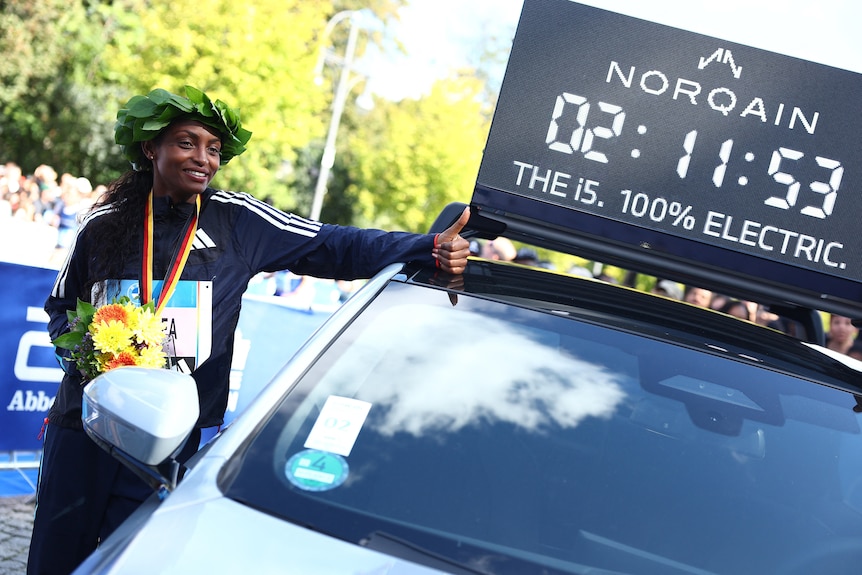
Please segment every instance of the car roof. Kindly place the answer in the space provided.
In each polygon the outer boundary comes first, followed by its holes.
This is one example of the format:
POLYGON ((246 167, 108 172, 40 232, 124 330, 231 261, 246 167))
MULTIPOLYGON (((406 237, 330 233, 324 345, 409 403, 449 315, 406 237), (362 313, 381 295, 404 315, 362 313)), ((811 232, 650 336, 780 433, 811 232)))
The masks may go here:
MULTIPOLYGON (((818 309, 855 318, 862 316, 859 302, 846 300, 785 283, 753 277, 751 273, 739 275, 735 266, 737 262, 734 258, 726 259, 722 267, 705 264, 693 256, 688 259, 680 259, 648 245, 634 246, 581 234, 576 231, 519 215, 518 211, 534 207, 535 202, 521 198, 513 198, 506 207, 509 211, 490 209, 470 204, 471 216, 461 235, 467 238, 493 239, 502 236, 517 242, 557 252, 564 253, 701 288, 742 300, 754 301, 775 309, 776 313, 809 323, 818 309)), ((443 208, 430 228, 430 232, 441 232, 456 220, 467 204, 453 202, 443 208)), ((558 207, 542 205, 544 213, 558 216, 562 210, 558 207)), ((806 338, 814 343, 822 343, 822 335, 812 334, 806 338)), ((807 329, 820 329, 814 325, 807 325, 807 329)), ((767 260, 761 260, 760 265, 770 264, 767 260)))
MULTIPOLYGON (((454 294, 463 293, 613 328, 757 365, 761 367, 832 386, 856 394, 862 393, 862 373, 852 367, 853 359, 842 361, 820 351, 821 348, 774 329, 681 301, 602 281, 513 263, 471 258, 463 276, 452 290, 454 294)), ((409 283, 439 288, 442 280, 435 270, 409 266, 405 269, 409 283)))

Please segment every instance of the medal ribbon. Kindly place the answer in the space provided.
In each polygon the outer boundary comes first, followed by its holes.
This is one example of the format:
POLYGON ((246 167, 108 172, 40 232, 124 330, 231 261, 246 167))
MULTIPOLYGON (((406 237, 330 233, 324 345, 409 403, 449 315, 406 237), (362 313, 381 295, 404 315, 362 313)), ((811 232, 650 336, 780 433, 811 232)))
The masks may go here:
MULTIPOLYGON (((200 194, 195 197, 195 208, 186 226, 178 249, 174 255, 163 283, 161 292, 157 302, 155 312, 158 316, 171 297, 180 277, 189 255, 196 231, 200 208, 200 194)), ((151 189, 146 208, 144 227, 144 237, 141 280, 141 306, 153 300, 153 230, 154 226, 153 217, 153 193, 151 189)))

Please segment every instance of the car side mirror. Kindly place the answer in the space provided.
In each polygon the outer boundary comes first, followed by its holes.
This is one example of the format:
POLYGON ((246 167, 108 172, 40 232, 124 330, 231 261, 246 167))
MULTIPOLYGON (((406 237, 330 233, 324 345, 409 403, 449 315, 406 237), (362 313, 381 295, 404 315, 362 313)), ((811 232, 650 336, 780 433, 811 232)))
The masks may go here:
POLYGON ((83 426, 88 436, 104 449, 134 471, 156 490, 162 492, 174 490, 178 480, 180 465, 173 457, 183 445, 193 429, 199 417, 199 405, 196 383, 191 376, 176 371, 128 366, 114 369, 99 375, 84 387, 82 411, 83 426))

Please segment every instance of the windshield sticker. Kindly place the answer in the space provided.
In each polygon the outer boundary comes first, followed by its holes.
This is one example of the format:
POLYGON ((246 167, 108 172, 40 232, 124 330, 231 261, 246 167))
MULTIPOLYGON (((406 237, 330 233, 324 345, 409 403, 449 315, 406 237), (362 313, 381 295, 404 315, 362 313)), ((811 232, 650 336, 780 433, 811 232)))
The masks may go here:
POLYGON ((336 488, 344 483, 348 475, 348 462, 339 455, 323 451, 309 449, 300 452, 292 456, 285 465, 285 475, 292 484, 300 489, 307 491, 326 491, 336 488))
POLYGON ((326 401, 306 440, 304 447, 311 449, 317 449, 334 453, 345 456, 349 455, 368 414, 372 404, 367 402, 350 398, 335 396, 329 396, 326 401))

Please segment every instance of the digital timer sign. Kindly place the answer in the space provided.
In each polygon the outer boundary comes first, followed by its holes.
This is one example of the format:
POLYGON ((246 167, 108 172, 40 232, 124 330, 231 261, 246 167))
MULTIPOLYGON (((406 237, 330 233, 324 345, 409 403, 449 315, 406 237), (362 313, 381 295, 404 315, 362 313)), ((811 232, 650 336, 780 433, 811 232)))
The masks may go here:
POLYGON ((862 280, 862 235, 858 221, 862 212, 862 181, 858 172, 862 155, 862 114, 859 109, 862 75, 563 0, 525 0, 473 197, 484 198, 482 191, 518 195, 577 212, 787 265, 858 282, 862 280))

